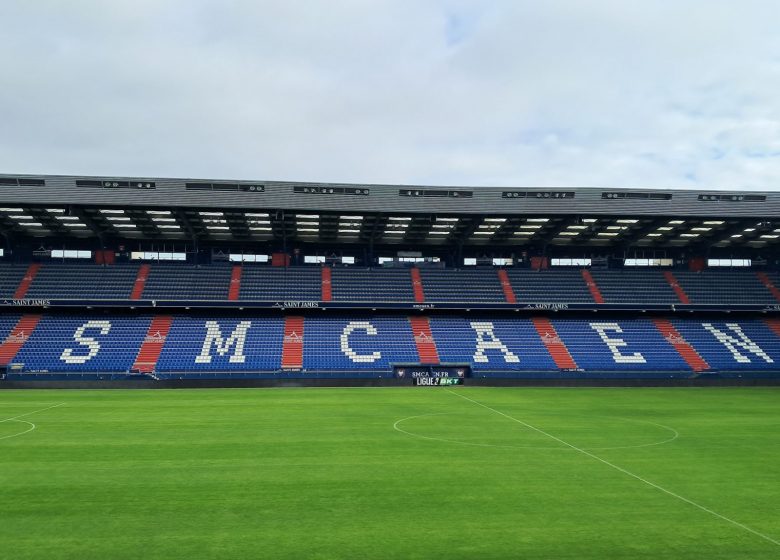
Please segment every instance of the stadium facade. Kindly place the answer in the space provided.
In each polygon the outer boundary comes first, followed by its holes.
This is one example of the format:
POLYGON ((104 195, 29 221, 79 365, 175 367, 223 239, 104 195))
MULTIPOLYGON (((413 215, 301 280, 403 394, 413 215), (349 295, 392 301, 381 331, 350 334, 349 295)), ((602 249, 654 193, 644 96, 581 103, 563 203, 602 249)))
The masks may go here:
POLYGON ((724 380, 774 382, 780 378, 780 284, 778 246, 780 238, 780 194, 768 192, 569 188, 476 188, 115 177, 0 175, 0 232, 5 240, 0 268, 0 364, 5 383, 112 379, 135 380, 333 380, 408 383, 430 380, 505 382, 512 380, 724 380))

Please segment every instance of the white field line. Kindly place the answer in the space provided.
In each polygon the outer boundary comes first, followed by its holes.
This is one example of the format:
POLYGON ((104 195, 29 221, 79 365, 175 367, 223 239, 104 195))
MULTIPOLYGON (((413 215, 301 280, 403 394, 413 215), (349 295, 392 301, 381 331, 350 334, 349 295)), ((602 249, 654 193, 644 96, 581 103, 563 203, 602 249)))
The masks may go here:
POLYGON ((19 418, 20 418, 41 412, 55 408, 66 404, 65 402, 61 402, 47 407, 22 414, 12 417, 0 420, 0 423, 17 420, 19 418))
MULTIPOLYGON (((444 415, 451 415, 455 413, 430 413, 428 414, 414 415, 397 420, 393 425, 394 430, 416 438, 468 446, 510 449, 528 449, 551 450, 570 450, 566 447, 508 445, 468 442, 458 440, 429 436, 406 430, 400 427, 401 424, 411 419, 444 415)), ((583 449, 592 450, 603 450, 632 449, 649 447, 661 445, 672 442, 678 438, 680 434, 673 428, 660 424, 648 421, 621 418, 621 420, 646 424, 656 426, 667 430, 675 434, 670 438, 660 441, 650 443, 633 445, 604 447, 583 447, 583 449)))
POLYGON ((0 420, 0 423, 11 422, 24 423, 30 426, 26 431, 0 437, 0 440, 4 440, 20 436, 28 433, 36 429, 36 425, 34 423, 24 420, 18 420, 20 418, 55 408, 63 405, 67 403, 61 402, 44 408, 25 413, 12 417, 0 420))
POLYGON ((460 393, 445 389, 448 392, 502 416, 550 438, 564 445, 612 468, 624 474, 648 485, 662 492, 697 508, 718 518, 757 536, 775 545, 780 546, 780 541, 774 539, 737 521, 733 520, 691 500, 664 488, 592 453, 569 443, 543 430, 482 403, 468 397, 460 393))
POLYGON ((27 430, 14 434, 4 436, 0 437, 0 440, 8 439, 20 436, 28 433, 36 429, 36 425, 30 422, 25 420, 20 420, 14 419, 9 421, 28 424, 30 426, 27 430))

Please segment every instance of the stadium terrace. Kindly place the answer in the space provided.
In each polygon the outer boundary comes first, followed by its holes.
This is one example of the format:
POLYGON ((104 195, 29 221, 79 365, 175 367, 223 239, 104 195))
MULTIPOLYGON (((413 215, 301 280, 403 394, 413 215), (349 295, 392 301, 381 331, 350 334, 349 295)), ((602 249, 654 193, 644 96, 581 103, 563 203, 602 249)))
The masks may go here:
POLYGON ((780 355, 780 194, 766 192, 567 188, 557 189, 340 184, 155 178, 0 175, 0 229, 5 241, 0 260, 0 365, 5 382, 92 380, 258 379, 307 380, 325 377, 352 383, 367 379, 405 383, 418 376, 451 376, 467 380, 595 379, 777 380, 780 355))

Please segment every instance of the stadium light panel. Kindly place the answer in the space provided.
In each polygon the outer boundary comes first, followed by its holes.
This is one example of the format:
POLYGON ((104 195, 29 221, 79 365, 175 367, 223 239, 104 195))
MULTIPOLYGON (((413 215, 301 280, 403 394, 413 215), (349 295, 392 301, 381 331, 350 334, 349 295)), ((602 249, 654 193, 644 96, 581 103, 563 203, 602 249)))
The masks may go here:
POLYGON ((445 231, 439 230, 429 231, 430 236, 431 235, 449 235, 451 232, 451 230, 443 230, 445 231))
POLYGON ((598 219, 592 218, 586 218, 582 219, 583 224, 584 223, 594 223, 598 221, 598 219))
POLYGON ((270 227, 258 227, 250 226, 249 229, 251 231, 272 231, 272 228, 270 227))
POLYGON ((314 228, 298 228, 297 231, 301 233, 318 233, 320 229, 314 228))
POLYGON ((31 220, 34 218, 30 215, 24 215, 14 214, 7 217, 18 220, 31 220))
POLYGON ((780 235, 774 234, 764 234, 760 236, 760 238, 765 239, 777 239, 780 235))
POLYGON ((343 216, 339 216, 341 220, 362 220, 364 216, 356 215, 347 215, 343 216))
POLYGON ((202 211, 197 213, 201 216, 222 216, 225 214, 222 212, 204 212, 202 211))
POLYGON ((19 225, 27 227, 38 227, 42 228, 44 227, 42 223, 36 222, 20 222, 19 225))
POLYGON ((668 222, 668 224, 673 225, 680 225, 685 223, 685 221, 683 220, 672 220, 668 222))
POLYGON ((528 218, 526 221, 530 223, 545 223, 550 221, 549 218, 528 218))
POLYGON ((436 220, 438 222, 458 222, 460 218, 444 217, 437 217, 436 220))
POLYGON ((298 221, 297 224, 299 226, 318 226, 320 222, 314 221, 298 221))
POLYGON ((617 232, 600 232, 596 234, 599 236, 609 237, 613 237, 619 235, 619 233, 617 232))
POLYGON ((157 227, 160 229, 179 229, 181 228, 177 225, 172 225, 168 224, 168 225, 165 224, 161 224, 156 226, 157 227))
POLYGON ((410 217, 389 217, 388 220, 393 221, 401 221, 405 222, 410 221, 413 219, 410 217))
POLYGON ((502 223, 507 221, 507 219, 505 218, 486 218, 485 217, 484 222, 495 223, 502 223))
POLYGON ((358 229, 338 229, 338 232, 341 233, 360 233, 360 230, 358 229))
POLYGON ((536 225, 522 224, 518 227, 521 229, 528 229, 537 230, 543 227, 540 225, 536 225))
POLYGON ((102 209, 98 211, 103 214, 124 214, 125 212, 124 210, 118 209, 102 209))
POLYGON ((704 221, 703 224, 706 225, 721 225, 725 223, 724 221, 720 220, 712 220, 708 221, 704 221))
POLYGON ((694 238, 700 236, 700 234, 698 233, 684 233, 680 234, 680 237, 687 238, 694 238))
POLYGON ((0 211, 8 213, 11 212, 24 212, 24 209, 20 208, 0 208, 0 211))
POLYGON ((118 216, 109 216, 105 219, 114 222, 126 222, 131 220, 132 219, 128 217, 118 216))
POLYGON ((246 217, 257 218, 265 218, 269 217, 269 213, 246 213, 244 214, 246 217))
POLYGON ((65 211, 64 209, 54 208, 47 208, 46 211, 50 213, 56 214, 65 213, 65 211))
POLYGON ((318 219, 321 217, 317 214, 297 214, 294 216, 298 219, 318 219))
POLYGON ((618 224, 634 224, 638 223, 639 219, 619 219, 615 221, 618 224))
POLYGON ((146 213, 153 216, 166 216, 171 215, 171 212, 166 210, 146 210, 146 213))

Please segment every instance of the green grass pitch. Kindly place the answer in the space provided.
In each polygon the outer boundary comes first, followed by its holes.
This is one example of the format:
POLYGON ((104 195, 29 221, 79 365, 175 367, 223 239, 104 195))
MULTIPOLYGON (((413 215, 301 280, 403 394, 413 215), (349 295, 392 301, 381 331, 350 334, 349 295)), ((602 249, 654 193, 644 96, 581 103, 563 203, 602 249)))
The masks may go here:
POLYGON ((4 391, 0 400, 0 559, 176 559, 180 558, 401 559, 763 559, 780 557, 780 390, 769 388, 653 388, 643 389, 411 388, 118 391, 4 391))

